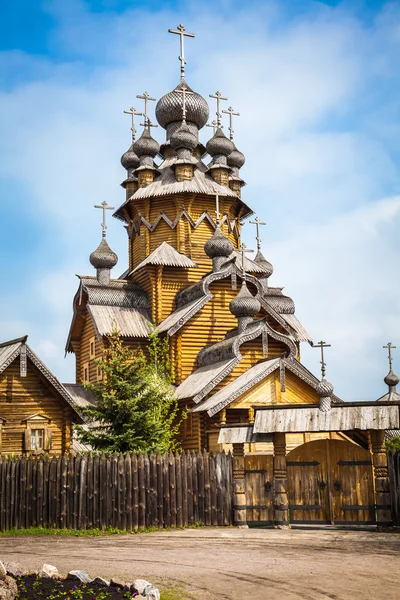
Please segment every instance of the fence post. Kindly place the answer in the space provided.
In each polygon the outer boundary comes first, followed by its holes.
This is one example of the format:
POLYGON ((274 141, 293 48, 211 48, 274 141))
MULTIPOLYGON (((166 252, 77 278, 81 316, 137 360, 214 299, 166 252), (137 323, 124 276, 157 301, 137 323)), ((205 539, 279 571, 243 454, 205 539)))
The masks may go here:
POLYGON ((287 470, 286 447, 286 438, 285 433, 273 433, 274 456, 273 460, 274 480, 274 488, 275 492, 274 499, 274 519, 275 527, 280 528, 286 528, 289 526, 288 513, 288 485, 287 470))
POLYGON ((233 508, 234 510, 234 525, 243 528, 248 528, 246 517, 246 501, 245 478, 244 449, 244 443, 233 443, 233 482, 234 504, 233 508))
POLYGON ((378 527, 386 527, 392 525, 391 507, 390 486, 388 472, 388 459, 386 450, 385 435, 385 430, 371 430, 371 439, 373 466, 375 485, 375 506, 376 522, 378 527))

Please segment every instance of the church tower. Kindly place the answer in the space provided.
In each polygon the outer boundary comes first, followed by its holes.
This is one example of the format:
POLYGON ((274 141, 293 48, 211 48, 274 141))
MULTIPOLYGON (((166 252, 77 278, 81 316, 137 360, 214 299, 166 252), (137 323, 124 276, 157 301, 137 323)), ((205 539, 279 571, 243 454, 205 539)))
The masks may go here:
POLYGON ((128 236, 129 268, 121 277, 113 278, 111 272, 118 260, 107 244, 105 216, 109 205, 104 205, 103 239, 89 260, 97 271, 96 276, 82 276, 74 302, 74 312, 66 349, 76 355, 76 382, 92 381, 101 376, 93 362, 107 343, 107 337, 116 327, 127 344, 132 347, 145 346, 148 335, 154 329, 168 338, 176 393, 181 407, 190 409, 189 418, 182 424, 181 438, 183 449, 218 449, 218 426, 225 423, 251 424, 256 403, 320 403, 318 380, 300 363, 300 342, 312 340, 295 315, 294 302, 277 287, 271 287, 268 282, 274 268, 261 251, 260 226, 266 224, 257 217, 252 223, 256 225, 257 251, 254 260, 240 238, 242 223, 254 213, 244 201, 242 190, 245 183, 240 172, 246 159, 234 143, 233 119, 240 115, 230 106, 225 110, 222 103, 228 100, 220 91, 208 95, 216 108, 216 118, 210 125, 213 133, 205 146, 199 141, 199 131, 207 125, 210 111, 208 101, 186 83, 184 39, 195 37, 181 25, 169 32, 180 38, 181 77, 177 87, 157 100, 147 92, 136 96, 143 104, 142 114, 133 107, 125 111, 132 119, 132 143, 120 160, 127 174, 122 184, 126 198, 113 215, 125 225, 128 236), (157 126, 165 130, 165 138, 161 146, 153 135, 157 126), (134 120, 141 115, 143 131, 138 139, 134 120), (150 106, 155 106, 156 125, 150 114, 150 106), (223 115, 227 118, 228 137, 224 132, 223 115))

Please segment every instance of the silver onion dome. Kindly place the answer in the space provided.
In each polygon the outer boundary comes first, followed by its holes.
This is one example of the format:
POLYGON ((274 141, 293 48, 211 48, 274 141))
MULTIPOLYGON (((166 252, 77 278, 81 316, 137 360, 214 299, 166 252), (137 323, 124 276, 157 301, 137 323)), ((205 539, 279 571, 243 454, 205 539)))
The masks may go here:
POLYGON ((182 122, 181 126, 171 135, 170 140, 171 147, 177 150, 182 148, 194 151, 193 150, 197 147, 198 143, 197 137, 191 132, 186 122, 182 122))
POLYGON ((229 307, 232 314, 239 318, 242 317, 252 317, 256 315, 261 309, 261 305, 257 298, 253 296, 247 287, 246 281, 243 280, 241 289, 237 295, 230 303, 229 307))
POLYGON ((135 169, 139 166, 140 162, 139 158, 133 149, 134 143, 132 143, 129 149, 122 155, 121 159, 121 163, 123 167, 127 170, 130 170, 135 169))
POLYGON ((156 106, 155 112, 158 123, 165 129, 172 123, 182 121, 183 102, 182 93, 176 91, 185 87, 187 91, 191 93, 186 96, 185 105, 186 103, 186 121, 194 124, 200 129, 207 123, 209 115, 209 109, 207 101, 199 94, 195 92, 182 80, 174 90, 161 97, 156 106))
POLYGON ((100 244, 96 250, 90 254, 90 264, 97 269, 111 269, 116 265, 118 261, 118 257, 110 248, 105 238, 103 238, 100 244))
POLYGON ((265 275, 262 276, 267 278, 271 276, 274 270, 273 265, 266 259, 265 258, 261 251, 262 250, 258 250, 255 259, 253 260, 261 266, 262 266, 265 271, 265 275))
POLYGON ((234 249, 232 242, 227 238, 223 234, 219 226, 217 226, 214 233, 209 240, 208 239, 204 246, 204 250, 208 257, 214 259, 212 258, 222 257, 227 258, 230 256, 234 249))
POLYGON ((331 396, 334 390, 334 389, 333 385, 324 378, 318 383, 316 390, 317 394, 322 398, 326 397, 327 398, 331 396))
POLYGON ((227 160, 227 164, 231 167, 235 167, 239 169, 242 168, 245 163, 245 157, 242 152, 240 152, 234 145, 234 148, 232 152, 228 155, 227 160))
POLYGON ((226 137, 221 128, 218 128, 212 138, 208 141, 206 145, 206 149, 209 155, 213 157, 221 155, 228 156, 233 152, 234 148, 233 142, 226 137))
POLYGON ((148 129, 146 127, 138 140, 133 144, 133 150, 138 157, 145 156, 150 156, 154 158, 158 153, 160 149, 158 142, 152 137, 148 129))
POLYGON ((384 379, 384 382, 390 387, 396 387, 400 380, 398 376, 390 369, 389 373, 388 374, 384 379))

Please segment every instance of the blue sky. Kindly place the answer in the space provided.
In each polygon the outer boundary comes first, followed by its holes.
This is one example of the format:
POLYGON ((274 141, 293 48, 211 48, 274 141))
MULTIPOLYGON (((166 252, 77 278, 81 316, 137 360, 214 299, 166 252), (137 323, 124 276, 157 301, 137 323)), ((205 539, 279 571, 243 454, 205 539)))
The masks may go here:
MULTIPOLYGON (((63 381, 73 381, 73 358, 64 359, 64 346, 70 322, 72 301, 77 285, 74 273, 91 274, 88 257, 100 239, 99 217, 92 205, 105 199, 116 207, 123 202, 124 193, 119 185, 125 176, 118 160, 129 144, 129 123, 122 111, 132 105, 136 94, 147 90, 158 98, 177 84, 179 73, 177 40, 166 31, 181 22, 197 36, 187 44, 187 76, 189 84, 205 97, 219 88, 241 114, 235 128, 237 146, 246 154, 244 199, 267 224, 262 235, 264 253, 276 268, 270 283, 283 286, 294 299, 298 316, 316 340, 323 338, 333 344, 327 354, 328 374, 338 394, 347 400, 374 399, 383 393, 387 362, 383 346, 390 339, 400 347, 399 225, 400 221, 400 84, 400 3, 373 1, 313 2, 308 0, 266 1, 163 2, 24 0, 2 0, 0 11, 0 109, 1 253, 0 340, 27 334, 32 346, 63 381)), ((107 230, 110 244, 119 255, 118 274, 126 269, 126 231, 115 219, 107 230)), ((303 362, 318 374, 317 351, 304 347, 303 362)), ((254 233, 248 224, 244 229, 244 240, 254 247, 254 233)), ((205 142, 210 130, 205 127, 200 136, 205 142)), ((159 128, 155 134, 161 142, 163 131, 159 128)), ((394 358, 400 372, 400 356, 394 358)))

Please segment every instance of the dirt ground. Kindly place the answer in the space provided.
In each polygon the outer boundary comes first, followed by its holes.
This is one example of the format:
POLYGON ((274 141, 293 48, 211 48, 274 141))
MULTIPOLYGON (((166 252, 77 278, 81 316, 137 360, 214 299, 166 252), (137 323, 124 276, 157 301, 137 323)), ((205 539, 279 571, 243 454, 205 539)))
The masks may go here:
POLYGON ((313 530, 309 529, 276 530, 268 529, 205 529, 171 531, 133 535, 94 537, 0 537, 0 559, 20 561, 26 568, 39 568, 43 562, 54 563, 63 574, 73 569, 83 569, 93 576, 118 576, 128 580, 144 578, 159 586, 176 587, 187 591, 190 598, 205 600, 316 600, 329 598, 335 600, 400 600, 400 532, 355 531, 328 529, 313 530))

